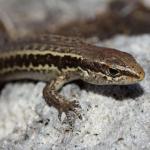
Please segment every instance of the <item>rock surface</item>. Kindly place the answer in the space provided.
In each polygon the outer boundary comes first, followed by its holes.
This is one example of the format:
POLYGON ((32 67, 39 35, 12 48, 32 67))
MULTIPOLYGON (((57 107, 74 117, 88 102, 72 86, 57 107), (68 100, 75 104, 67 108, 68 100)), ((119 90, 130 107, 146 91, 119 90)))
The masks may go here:
POLYGON ((101 45, 111 47, 113 47, 132 54, 138 61, 144 69, 146 74, 145 79, 140 84, 125 86, 97 86, 84 83, 84 88, 81 89, 76 83, 69 84, 63 87, 61 94, 67 97, 72 97, 76 96, 80 103, 82 108, 82 112, 83 120, 76 120, 73 132, 66 132, 67 125, 59 121, 57 116, 58 114, 56 109, 48 107, 42 97, 42 90, 45 84, 42 82, 35 83, 31 82, 24 82, 10 83, 6 84, 1 93, 0 98, 0 149, 11 149, 20 150, 27 149, 46 150, 51 148, 55 149, 127 149, 146 150, 150 149, 150 47, 149 49, 150 41, 150 35, 142 35, 133 37, 119 36, 115 37, 112 39, 103 42, 98 42, 95 44, 99 46, 101 45))

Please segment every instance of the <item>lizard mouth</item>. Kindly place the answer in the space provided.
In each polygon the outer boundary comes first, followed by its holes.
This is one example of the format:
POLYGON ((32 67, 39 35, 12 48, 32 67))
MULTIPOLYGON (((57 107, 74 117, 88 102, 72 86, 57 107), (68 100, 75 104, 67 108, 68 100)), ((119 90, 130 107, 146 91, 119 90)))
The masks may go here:
POLYGON ((141 81, 143 80, 145 76, 145 73, 142 67, 141 70, 139 72, 139 76, 138 80, 141 81))

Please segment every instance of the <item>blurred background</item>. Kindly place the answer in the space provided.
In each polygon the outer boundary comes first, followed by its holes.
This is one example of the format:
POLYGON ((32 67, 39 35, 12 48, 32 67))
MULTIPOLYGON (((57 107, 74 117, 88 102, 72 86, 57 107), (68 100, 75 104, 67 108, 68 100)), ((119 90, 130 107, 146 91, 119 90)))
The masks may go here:
POLYGON ((102 40, 106 38, 109 38, 116 34, 133 34, 150 33, 150 18, 149 20, 150 12, 150 0, 10 0, 0 0, 0 33, 6 33, 13 39, 24 36, 32 34, 37 34, 43 32, 49 32, 68 35, 73 36, 79 36, 86 37, 97 36, 102 40))

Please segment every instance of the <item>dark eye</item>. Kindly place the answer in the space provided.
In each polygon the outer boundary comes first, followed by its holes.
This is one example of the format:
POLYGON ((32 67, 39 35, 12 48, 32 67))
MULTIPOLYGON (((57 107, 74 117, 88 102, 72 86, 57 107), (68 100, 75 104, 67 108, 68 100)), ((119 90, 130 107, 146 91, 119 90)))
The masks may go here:
POLYGON ((115 69, 109 68, 108 70, 108 74, 113 77, 115 77, 119 75, 121 73, 119 71, 115 69))

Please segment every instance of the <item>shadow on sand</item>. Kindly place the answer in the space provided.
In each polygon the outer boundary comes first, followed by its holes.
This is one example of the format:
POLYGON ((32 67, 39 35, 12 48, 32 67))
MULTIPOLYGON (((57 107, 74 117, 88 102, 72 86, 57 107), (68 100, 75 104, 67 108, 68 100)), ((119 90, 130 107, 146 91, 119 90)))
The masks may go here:
POLYGON ((80 88, 85 90, 87 91, 91 91, 98 94, 114 98, 117 100, 118 100, 131 99, 129 98, 135 99, 140 96, 143 95, 144 91, 142 87, 141 88, 140 84, 124 85, 94 85, 86 83, 81 81, 77 81, 77 83, 80 87, 80 88))

